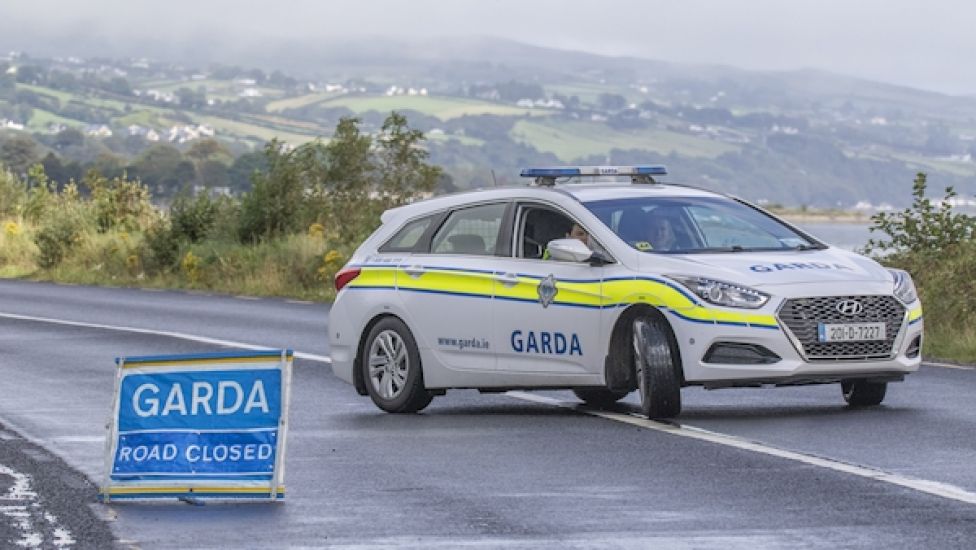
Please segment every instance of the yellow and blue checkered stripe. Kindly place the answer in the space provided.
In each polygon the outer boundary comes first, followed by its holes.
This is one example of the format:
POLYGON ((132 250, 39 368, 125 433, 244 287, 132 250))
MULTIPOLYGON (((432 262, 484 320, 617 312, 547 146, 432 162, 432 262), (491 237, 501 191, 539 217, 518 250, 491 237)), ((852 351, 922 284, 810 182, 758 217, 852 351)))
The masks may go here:
MULTIPOLYGON (((688 322, 778 330, 779 326, 773 315, 748 312, 728 311, 708 306, 680 285, 667 279, 647 276, 633 276, 602 279, 556 279, 558 293, 550 306, 608 309, 644 303, 668 312, 678 318, 688 322)), ((537 286, 545 277, 540 275, 519 273, 511 285, 495 284, 494 270, 475 270, 436 266, 421 266, 425 273, 420 277, 412 277, 403 268, 385 264, 364 264, 356 266, 361 269, 361 274, 345 287, 354 290, 383 289, 535 303, 539 301, 537 286)))

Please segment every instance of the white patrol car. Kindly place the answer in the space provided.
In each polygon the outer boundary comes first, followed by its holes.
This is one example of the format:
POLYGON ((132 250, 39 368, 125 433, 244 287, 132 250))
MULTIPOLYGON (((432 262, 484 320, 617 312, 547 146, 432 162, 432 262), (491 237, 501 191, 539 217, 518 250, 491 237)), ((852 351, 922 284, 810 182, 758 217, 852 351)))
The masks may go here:
POLYGON ((338 294, 330 315, 329 336, 334 373, 388 412, 416 412, 450 387, 486 390, 571 388, 580 399, 592 405, 608 405, 637 389, 644 413, 653 418, 672 418, 680 413, 680 389, 684 386, 722 387, 840 383, 845 400, 852 406, 877 405, 884 399, 887 384, 919 369, 923 327, 922 310, 909 274, 885 268, 868 258, 832 247, 745 201, 691 187, 656 182, 652 177, 667 174, 663 166, 526 169, 521 175, 536 179, 533 186, 483 190, 438 197, 385 212, 379 229, 363 243, 334 280, 338 294), (586 176, 616 180, 608 183, 573 184, 586 176))

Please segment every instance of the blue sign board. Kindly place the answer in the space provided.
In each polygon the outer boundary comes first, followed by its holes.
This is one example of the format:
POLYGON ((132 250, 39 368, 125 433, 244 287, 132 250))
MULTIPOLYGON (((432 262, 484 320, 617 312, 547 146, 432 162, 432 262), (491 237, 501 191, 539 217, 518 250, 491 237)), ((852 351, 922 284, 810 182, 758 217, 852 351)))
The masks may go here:
POLYGON ((119 371, 110 437, 111 449, 106 484, 102 493, 104 499, 138 499, 168 497, 216 498, 281 498, 283 494, 283 460, 288 393, 292 356, 290 351, 257 351, 125 358, 118 360, 119 371))

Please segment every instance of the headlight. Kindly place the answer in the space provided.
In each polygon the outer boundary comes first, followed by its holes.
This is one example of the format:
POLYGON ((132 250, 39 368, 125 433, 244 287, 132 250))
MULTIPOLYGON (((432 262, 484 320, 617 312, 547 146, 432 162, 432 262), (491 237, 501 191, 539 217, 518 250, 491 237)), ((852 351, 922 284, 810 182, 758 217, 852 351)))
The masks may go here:
POLYGON ((671 278, 679 282, 703 300, 716 305, 731 307, 756 309, 762 307, 769 299, 769 295, 751 288, 733 283, 692 276, 671 276, 671 278))
POLYGON ((916 289, 909 273, 903 270, 895 269, 888 269, 893 276, 894 280, 894 288, 893 292, 895 296, 906 305, 914 302, 918 299, 916 289))

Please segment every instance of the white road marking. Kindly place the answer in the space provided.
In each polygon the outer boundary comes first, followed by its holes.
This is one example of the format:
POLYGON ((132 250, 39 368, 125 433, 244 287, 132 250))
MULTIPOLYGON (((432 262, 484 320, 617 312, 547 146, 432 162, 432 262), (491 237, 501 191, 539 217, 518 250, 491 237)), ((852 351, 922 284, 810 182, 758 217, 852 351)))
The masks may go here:
POLYGON ((251 296, 247 295, 236 295, 235 298, 243 300, 253 301, 257 301, 261 299, 260 297, 251 296))
MULTIPOLYGON (((6 503, 0 506, 0 514, 8 519, 21 533, 21 538, 15 542, 18 546, 28 548, 40 548, 44 543, 44 537, 38 530, 33 520, 38 511, 37 493, 31 488, 31 477, 0 463, 0 474, 12 478, 12 484, 5 494, 0 495, 0 502, 6 503)), ((57 518, 46 510, 43 514, 44 521, 48 523, 52 528, 55 538, 51 543, 58 548, 70 548, 75 542, 69 530, 61 526, 57 518)))
MULTIPOLYGON (((100 324, 32 316, 9 313, 0 313, 0 318, 38 322, 67 326, 72 326, 133 333, 167 337, 202 343, 260 351, 275 349, 265 346, 241 342, 200 336, 183 333, 124 326, 100 324)), ((295 351, 296 358, 330 364, 332 363, 331 357, 295 351)))
POLYGON ((562 401, 554 398, 520 391, 511 391, 506 394, 517 399, 569 409, 582 413, 674 435, 718 444, 785 459, 895 485, 931 495, 970 504, 976 504, 976 494, 959 487, 939 482, 903 476, 864 466, 855 465, 832 459, 778 448, 752 441, 687 425, 680 425, 654 421, 635 414, 628 414, 584 408, 575 403, 562 401))
POLYGON ((962 365, 943 363, 936 362, 924 361, 922 366, 930 366, 934 367, 954 369, 963 370, 976 370, 976 366, 962 365))
MULTIPOLYGON (((855 465, 836 460, 778 448, 728 435, 689 426, 675 425, 653 421, 634 415, 580 408, 577 404, 558 400, 553 398, 519 391, 509 391, 507 395, 522 400, 571 409, 586 414, 676 435, 723 445, 786 459, 899 486, 927 494, 970 504, 976 504, 976 493, 949 484, 899 475, 868 467, 855 465)), ((154 335, 251 350, 267 350, 272 348, 246 343, 205 337, 175 332, 38 317, 7 313, 0 313, 0 318, 5 318, 125 332, 154 335)), ((332 364, 331 357, 295 351, 295 357, 327 364, 332 364)), ((932 366, 976 370, 971 367, 925 362, 932 366)))

